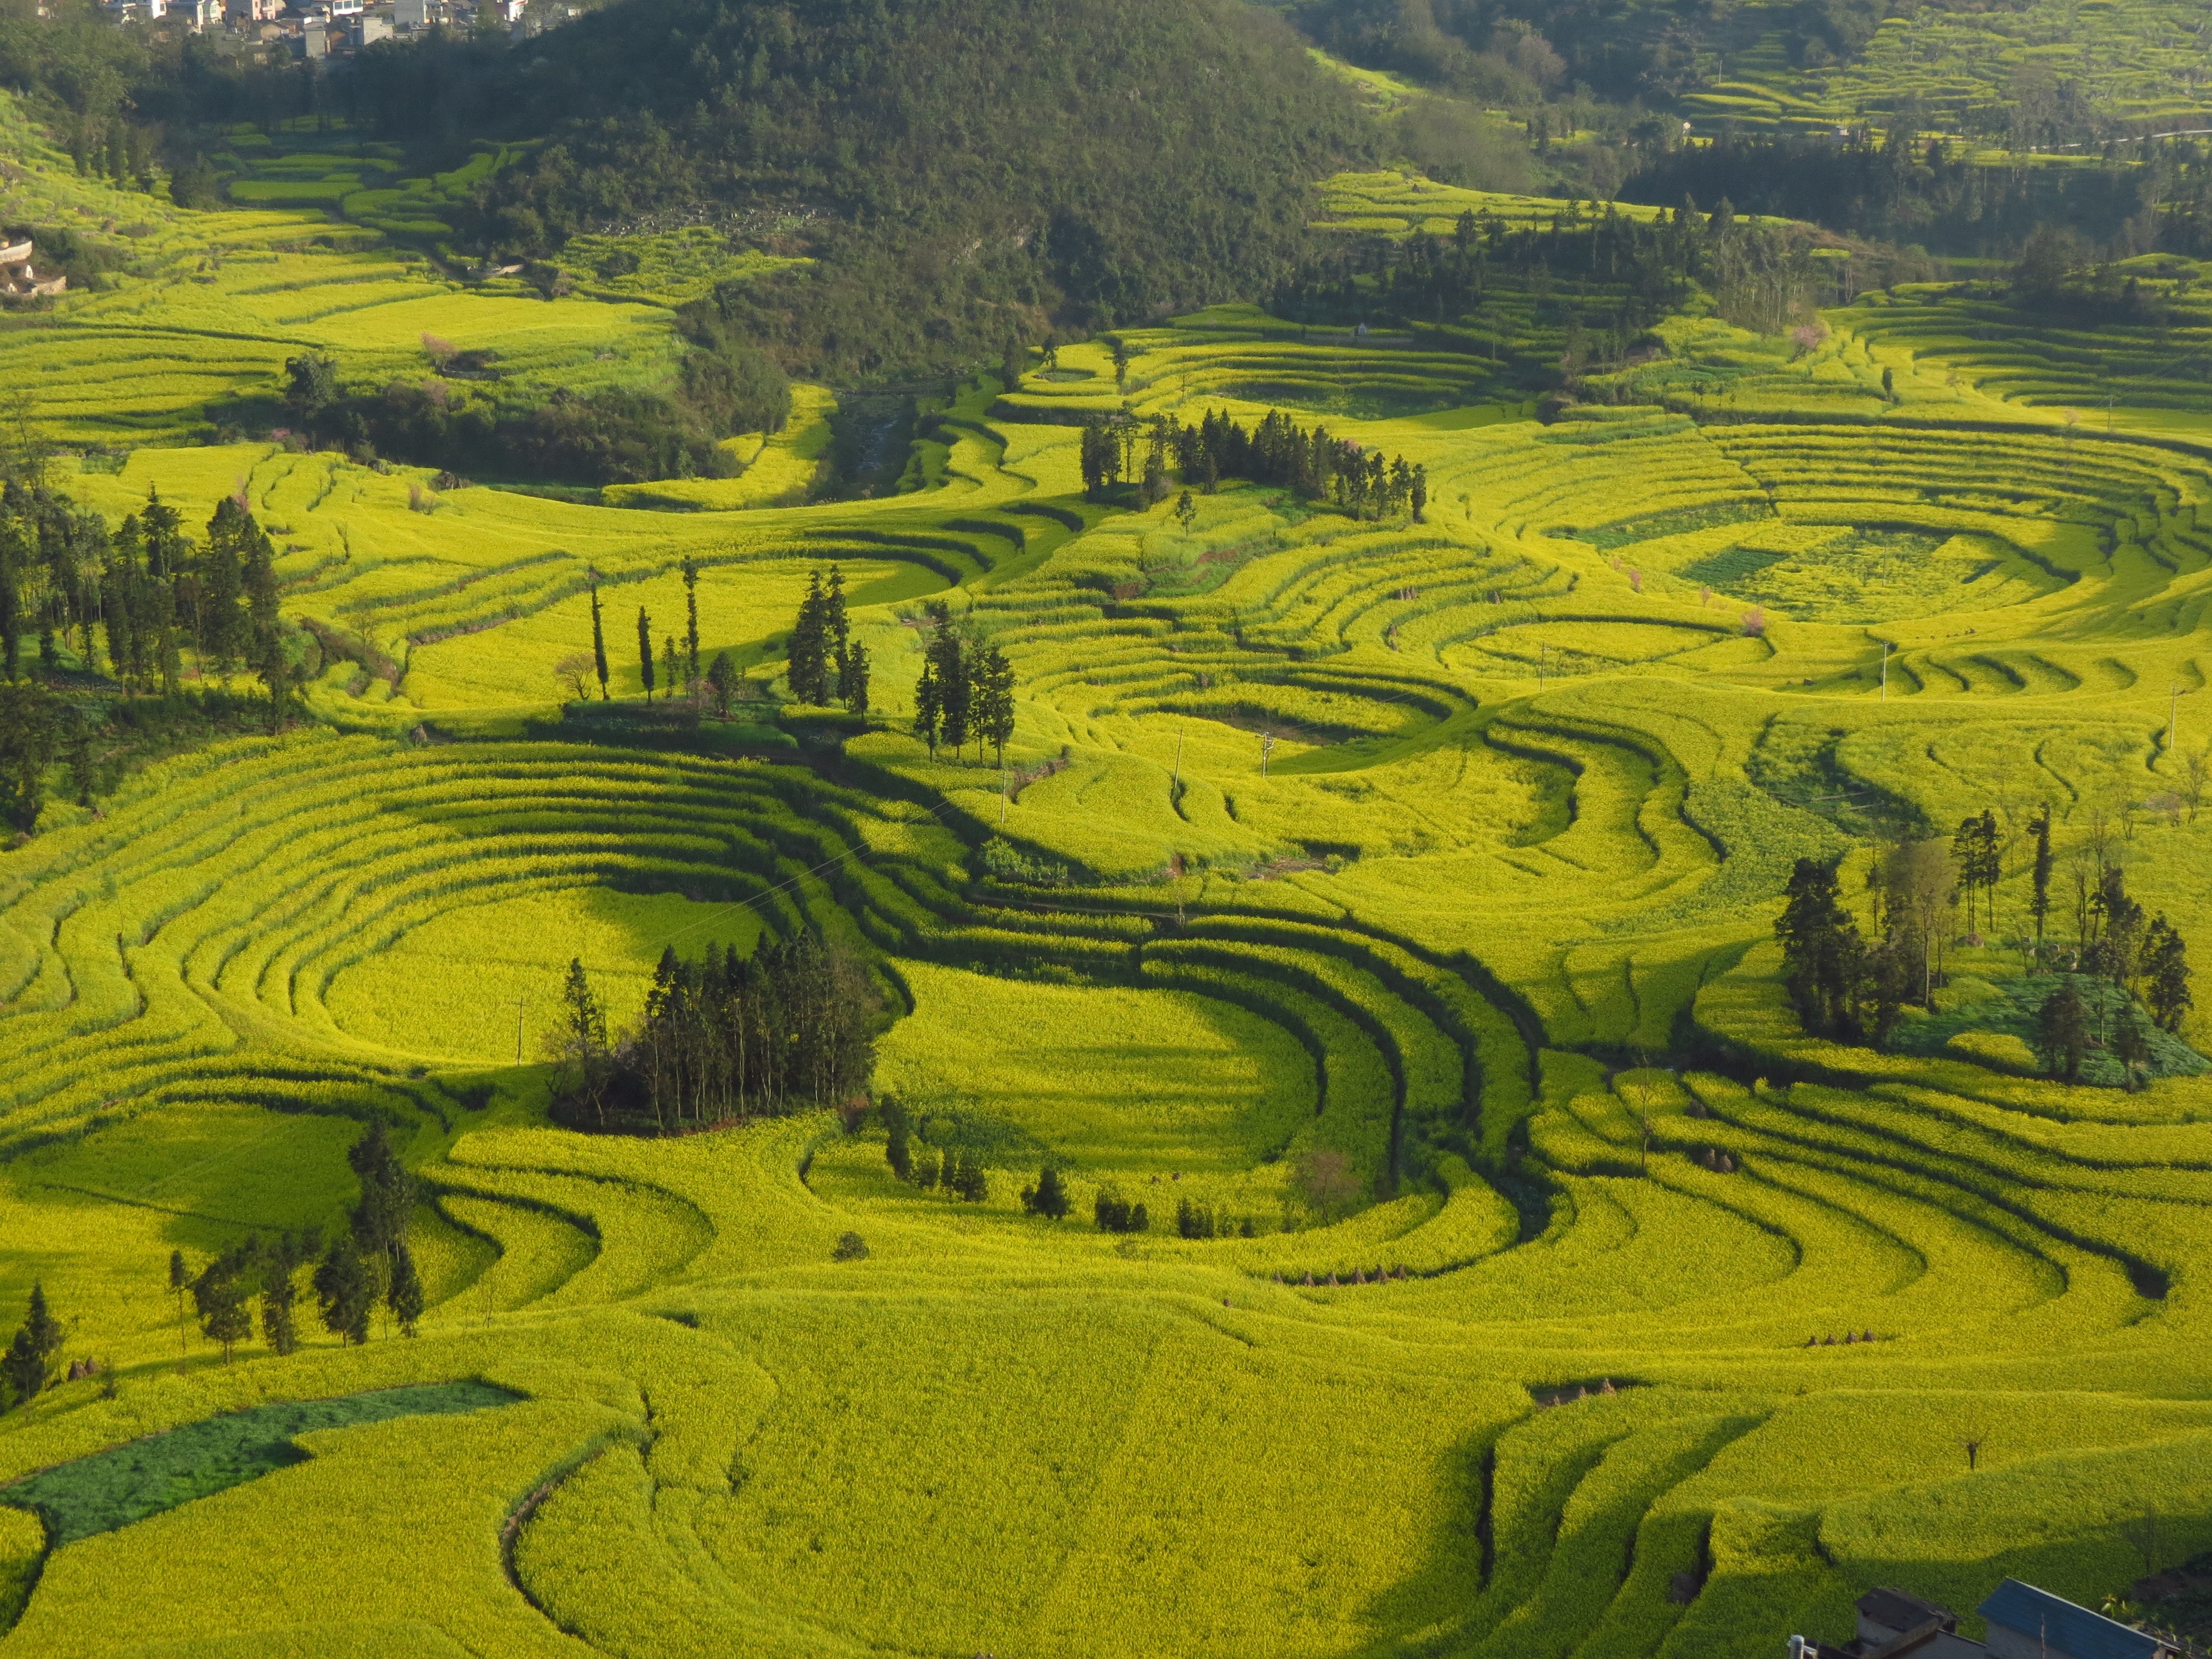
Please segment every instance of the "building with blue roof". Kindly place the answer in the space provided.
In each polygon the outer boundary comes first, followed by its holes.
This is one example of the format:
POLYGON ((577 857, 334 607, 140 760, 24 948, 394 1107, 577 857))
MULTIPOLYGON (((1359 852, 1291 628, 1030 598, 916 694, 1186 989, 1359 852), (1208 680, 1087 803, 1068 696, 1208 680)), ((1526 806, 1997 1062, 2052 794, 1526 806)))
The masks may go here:
POLYGON ((1989 1624, 1984 1645, 1997 1659, 2174 1659, 2179 1651, 2157 1638, 2009 1577, 1976 1610, 1989 1624))

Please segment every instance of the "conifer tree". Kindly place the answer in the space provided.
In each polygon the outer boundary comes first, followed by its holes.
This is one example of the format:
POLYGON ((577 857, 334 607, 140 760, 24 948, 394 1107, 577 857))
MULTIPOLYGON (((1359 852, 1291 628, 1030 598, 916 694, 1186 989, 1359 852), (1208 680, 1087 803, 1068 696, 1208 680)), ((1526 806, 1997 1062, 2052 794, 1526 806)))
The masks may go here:
POLYGON ((204 1335, 222 1347, 226 1364, 231 1362, 237 1344, 252 1334, 253 1322, 243 1279, 251 1273, 259 1252, 258 1241, 251 1239, 226 1249, 204 1268, 191 1287, 204 1335))
POLYGON ((2130 1093, 2137 1088, 2142 1073, 2148 1068, 2154 1053, 2136 1007, 2131 1001, 2122 1007, 2114 1027, 2111 1048, 2112 1056, 2122 1065, 2124 1085, 2130 1093))
POLYGON ((417 1334, 417 1325, 425 1306, 424 1289, 410 1251, 404 1240, 398 1243, 392 1255, 391 1279, 387 1297, 390 1308, 404 1336, 411 1339, 417 1334))
POLYGON ((262 1323, 264 1334, 276 1354, 285 1357, 299 1347, 295 1308, 297 1295, 296 1272, 316 1254, 316 1241, 312 1233, 301 1237, 287 1232, 271 1243, 264 1253, 261 1277, 262 1323))
POLYGON ((833 564, 823 605, 823 629, 828 667, 824 675, 824 696, 819 700, 826 703, 833 696, 841 700, 846 697, 845 680, 850 653, 849 626, 841 569, 833 564))
POLYGON ((2184 1015, 2194 1004, 2189 985, 2191 975, 2183 938, 2161 913, 2153 922, 2146 936, 2141 966, 2147 978, 2146 999, 2159 1025, 2170 1033, 2179 1033, 2184 1015))
POLYGON ((603 629, 601 608, 597 589, 597 581, 594 574, 590 586, 593 656, 596 675, 601 688, 603 701, 608 701, 610 674, 603 629))
POLYGON ((679 686, 682 683, 679 661, 674 635, 668 635, 664 638, 662 658, 662 681, 666 689, 665 696, 672 701, 676 696, 679 686))
POLYGON ((189 1282, 189 1272, 181 1249, 173 1249, 169 1263, 168 1283, 177 1303, 177 1319, 180 1340, 180 1350, 184 1345, 184 1295, 189 1282))
POLYGON ((977 653, 975 699, 978 739, 989 742, 996 748, 999 763, 1003 767, 1005 746, 1015 732, 1015 678, 1010 663, 997 645, 990 645, 977 653))
POLYGON ((1042 1169, 1036 1186, 1024 1188, 1021 1197, 1025 1212, 1056 1221, 1065 1218, 1072 1206, 1063 1180, 1055 1166, 1047 1163, 1042 1169))
POLYGON ((2073 974, 2063 975, 2058 986, 2045 998, 2038 1012, 2036 1022, 2036 1047, 2046 1073, 2055 1079, 2069 1083, 2077 1082, 2088 1041, 2087 1011, 2073 974))
POLYGON ((864 718, 869 711, 871 665, 865 643, 854 641, 850 646, 841 672, 841 692, 842 700, 850 713, 864 718))
POLYGON ((637 637, 641 664, 641 681, 646 700, 650 704, 655 688, 655 664, 649 617, 645 606, 640 605, 637 620, 637 637))
POLYGON ((237 665, 245 641, 246 620, 240 607, 244 580, 239 521, 246 515, 233 497, 224 497, 210 525, 210 538, 199 561, 198 646, 205 664, 225 674, 237 665))
POLYGON ((916 684, 914 732, 927 744, 931 757, 934 759, 940 735, 942 714, 941 689, 937 679, 934 658, 933 653, 927 656, 916 684))
POLYGON ((345 1343, 365 1345, 376 1295, 368 1267, 350 1232, 335 1238, 313 1279, 325 1326, 345 1343))
POLYGON ((818 570, 810 574, 809 588, 801 603, 787 647, 787 680, 793 699, 802 703, 820 706, 830 701, 830 645, 829 601, 818 570))
POLYGON ((682 562, 681 569, 685 590, 687 621, 686 633, 687 657, 690 680, 695 683, 701 679, 701 641, 696 597, 699 567, 696 559, 688 556, 682 562))
POLYGON ((40 1283, 34 1282, 28 1303, 25 1323, 17 1329, 0 1360, 0 1373, 3 1373, 18 1404, 26 1403, 48 1385, 52 1376, 52 1357, 60 1347, 64 1335, 58 1321, 52 1315, 40 1283))

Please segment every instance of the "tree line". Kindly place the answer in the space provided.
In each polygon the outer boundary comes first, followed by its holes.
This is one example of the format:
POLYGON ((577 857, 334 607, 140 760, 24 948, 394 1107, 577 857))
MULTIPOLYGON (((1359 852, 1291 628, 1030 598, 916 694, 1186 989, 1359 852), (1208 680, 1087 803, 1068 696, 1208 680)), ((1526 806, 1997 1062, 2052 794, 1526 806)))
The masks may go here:
POLYGON ((577 392, 559 386, 540 396, 501 391, 495 367, 471 368, 465 378, 445 351, 432 356, 423 374, 373 383, 346 382, 337 358, 313 351, 288 360, 280 400, 290 428, 313 442, 340 447, 364 464, 382 455, 459 474, 610 483, 677 477, 730 477, 737 468, 720 441, 738 433, 780 431, 792 406, 789 382, 775 364, 713 314, 696 305, 678 313, 679 333, 687 343, 672 377, 661 385, 577 392))
POLYGON ((941 744, 960 757, 969 741, 994 746, 1002 766, 1006 745, 1014 732, 1016 680, 1012 665, 998 645, 976 638, 966 623, 955 622, 945 602, 934 600, 927 608, 923 623, 925 660, 916 684, 914 732, 927 743, 933 760, 941 744))
POLYGON ((556 1038, 552 1115, 570 1127, 660 1133, 842 1104, 865 1089, 873 1065, 873 1036, 880 1003, 871 979, 855 954, 843 944, 801 931, 760 946, 750 956, 710 945, 697 961, 684 961, 669 945, 656 968, 639 1025, 630 1032, 611 1036, 605 1012, 580 960, 572 960, 564 985, 562 1022, 556 1038))
POLYGON ((23 830, 33 829, 46 801, 51 768, 65 760, 75 799, 88 805, 95 776, 92 745, 98 716, 49 684, 64 675, 110 675, 129 703, 142 696, 179 701, 188 647, 202 672, 226 676, 249 669, 268 690, 261 719, 270 732, 281 729, 295 708, 297 687, 319 660, 320 647, 281 617, 274 547, 241 498, 225 496, 198 543, 184 532, 182 515, 155 490, 112 534, 98 513, 76 511, 64 497, 18 477, 0 490, 0 812, 23 830), (27 636, 36 637, 36 673, 26 649, 27 636))
POLYGON ((1086 490, 1092 500, 1102 499, 1126 477, 1136 482, 1140 500, 1153 505, 1169 494, 1170 466, 1184 484, 1212 495, 1224 477, 1287 487, 1304 500, 1330 501, 1358 519, 1389 518, 1405 512, 1421 523, 1427 501, 1426 467, 1336 438, 1322 424, 1303 429, 1280 411, 1271 411, 1248 431, 1224 411, 1208 411, 1196 425, 1157 416, 1144 422, 1125 415, 1094 416, 1083 426, 1079 463, 1086 490))
POLYGON ((258 1298, 262 1334, 275 1354, 289 1355, 300 1346, 298 1274, 312 1265, 311 1284, 324 1327, 346 1344, 365 1344, 380 1304, 407 1338, 416 1335, 425 1305, 425 1290, 408 1242, 420 1188, 392 1144, 381 1118, 375 1118, 347 1156, 360 1182, 360 1196, 345 1228, 325 1246, 318 1229, 282 1232, 266 1239, 251 1234, 219 1254, 196 1275, 189 1276, 181 1252, 172 1253, 169 1283, 181 1304, 188 1294, 204 1335, 221 1346, 227 1364, 254 1329, 252 1302, 258 1298))

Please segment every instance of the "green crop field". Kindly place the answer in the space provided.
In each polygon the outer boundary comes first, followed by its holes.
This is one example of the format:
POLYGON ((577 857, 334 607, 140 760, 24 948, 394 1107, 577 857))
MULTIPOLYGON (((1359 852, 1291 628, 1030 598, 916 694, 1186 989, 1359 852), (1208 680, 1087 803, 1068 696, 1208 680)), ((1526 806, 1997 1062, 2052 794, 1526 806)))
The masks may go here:
MULTIPOLYGON (((681 350, 671 308, 726 276, 714 236, 655 231, 641 264, 556 300, 449 277, 398 241, 468 182, 404 178, 406 157, 308 131, 235 132, 230 210, 201 215, 74 175, 9 103, 0 219, 80 224, 136 250, 106 288, 0 320, 0 348, 54 488, 114 532, 157 491, 194 538, 233 500, 269 534, 280 609, 316 646, 289 731, 224 730, 76 790, 58 750, 45 811, 0 854, 0 1338, 39 1285, 80 1369, 0 1414, 0 1655, 177 1656, 1479 1656, 1480 1659, 1772 1659, 1793 1632, 1841 1638, 1865 1589, 1894 1584, 1967 1612, 2008 1574, 2092 1605, 2211 1547, 2212 997, 2160 1033, 2137 1079, 2103 1030, 2130 1000, 2100 994, 2082 1082, 2055 1081, 2031 1044, 2057 958, 2033 959, 2034 814, 2051 812, 2051 941, 2069 953, 2093 859, 2202 954, 2212 946, 2212 423, 2181 267, 2170 331, 2046 328, 1993 293, 1907 283, 1760 335, 1694 295, 1541 404, 1521 371, 1625 302, 1629 281, 1497 277, 1476 315, 1358 330, 1226 302, 1071 341, 933 392, 891 492, 825 500, 843 393, 802 384, 786 429, 731 439, 738 475, 610 486, 596 503, 479 485, 269 436, 284 359, 312 348, 419 380, 432 333, 546 391, 656 384, 681 350), (566 975, 578 963, 637 1057, 665 953, 771 957, 808 935, 834 945, 874 1024, 872 1084, 837 1103, 648 1137, 557 1126, 566 975), (1989 811, 1998 866, 1985 890, 1932 892, 1943 956, 1887 1042, 1809 1031, 1789 997, 1774 925, 1798 860, 1837 860, 1842 906, 1873 939, 1880 864, 1989 811), (372 1124, 398 1149, 422 1307, 341 1340, 301 1274, 300 1345, 210 1337, 169 1263, 196 1277, 247 1238, 346 1228, 372 1124), (1423 471, 1425 509, 1373 516, 1248 478, 1085 490, 1086 419, 1257 422, 1272 410, 1423 471), (912 732, 936 610, 1012 665, 1011 737, 934 750, 912 732), (866 716, 798 702, 794 620, 834 567, 873 673, 866 716), (729 719, 647 694, 635 638, 686 643, 737 670, 729 719), (1024 1201, 1050 1165, 1073 1206, 1054 1218, 1024 1201)), ((1331 179, 1311 204, 1324 243, 1450 234, 1462 211, 1537 233, 1571 210, 1380 171, 1331 179)), ((25 630, 25 669, 120 703, 100 647, 25 630)), ((2044 15, 1928 9, 1882 32, 1990 35, 2044 15)), ((175 702, 267 698, 194 651, 175 702)))

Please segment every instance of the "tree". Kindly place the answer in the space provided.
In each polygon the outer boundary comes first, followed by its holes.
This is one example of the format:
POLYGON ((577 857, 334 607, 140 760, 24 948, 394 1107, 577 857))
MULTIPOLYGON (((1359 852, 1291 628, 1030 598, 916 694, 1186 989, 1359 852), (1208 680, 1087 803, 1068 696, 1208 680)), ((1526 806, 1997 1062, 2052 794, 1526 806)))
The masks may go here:
POLYGON ((717 652, 708 669, 706 678, 718 715, 726 720, 730 717, 732 700, 739 678, 735 665, 726 651, 717 652))
POLYGON ((31 681, 0 684, 0 781, 7 789, 8 814, 26 833, 34 829, 45 800, 46 772, 58 752, 62 732, 61 702, 45 685, 31 681))
POLYGON ((2036 1048, 2046 1073, 2055 1079, 2070 1083, 2077 1082, 2088 1041, 2087 1010, 2073 975, 2063 975, 2057 987, 2045 997, 2036 1016, 2036 1048))
POLYGON ((40 1283, 34 1282, 27 1304, 26 1320, 15 1334, 0 1364, 18 1404, 26 1403, 48 1385, 52 1376, 52 1358, 60 1348, 64 1336, 59 1321, 52 1314, 40 1283))
POLYGON ((2051 835, 2052 810, 2046 802, 2032 825, 2036 839, 2030 909, 2034 926, 2034 951, 2036 963, 2041 965, 2046 923, 2050 905, 2050 884, 2053 864, 2051 835))
POLYGON ((850 713, 864 719, 868 713, 870 702, 871 663, 866 647, 859 641, 851 644, 841 673, 842 697, 850 713))
POLYGON ((937 679, 933 654, 927 655, 916 684, 914 732, 927 744, 931 757, 934 759, 941 731, 942 702, 941 689, 937 679))
POLYGON ((204 1269, 191 1288, 204 1334, 221 1346, 226 1364, 231 1362, 236 1345, 252 1335, 254 1326, 245 1280, 252 1273, 260 1252, 258 1240, 249 1239, 222 1252, 204 1269))
POLYGON ((865 1240, 856 1231, 848 1231, 841 1235, 832 1252, 832 1260, 840 1262, 866 1259, 870 1253, 865 1240))
POLYGON ((189 1281, 187 1265, 181 1249, 173 1249, 168 1268, 168 1283, 177 1304, 177 1320, 179 1334, 181 1351, 185 1340, 183 1333, 184 1316, 184 1295, 189 1281))
POLYGON ((1310 1206, 1322 1215, 1330 1215, 1358 1199, 1361 1185, 1346 1153, 1334 1148, 1311 1150, 1301 1158, 1297 1167, 1297 1178, 1310 1206))
POLYGON ((589 681, 593 671, 593 659, 583 652, 575 652, 564 656, 555 664, 552 672, 561 688, 568 693, 568 701, 580 702, 586 698, 589 681))
POLYGON ((304 1236, 283 1233, 266 1249, 261 1270, 262 1322, 264 1334, 276 1354, 284 1356, 294 1352, 298 1346, 295 1306, 297 1295, 296 1272, 313 1259, 318 1251, 318 1241, 312 1231, 304 1236))
POLYGON ((608 700, 610 674, 604 635, 601 609, 597 589, 597 580, 594 574, 590 584, 593 663, 597 678, 601 689, 603 701, 608 700))
POLYGON ((375 1301, 375 1289, 368 1270, 352 1234, 345 1232, 334 1240, 312 1279, 325 1326, 347 1343, 362 1346, 368 1340, 369 1322, 375 1301))
POLYGON ((1917 949, 1920 960, 1918 1000, 1931 1009, 1943 931, 1941 922, 1942 909, 1956 892, 1952 863, 1945 845, 1937 840, 1902 842, 1887 858, 1884 874, 1890 915, 1902 922, 1905 936, 1917 949))
POLYGON ((1036 1185, 1022 1190, 1021 1200, 1025 1212, 1056 1221, 1064 1218, 1073 1206, 1062 1179, 1056 1167, 1048 1163, 1042 1168, 1036 1185))
POLYGON ((1844 1036, 1855 1027, 1856 997, 1863 969, 1863 945, 1857 930, 1839 902, 1836 860, 1797 859, 1786 890, 1785 907, 1774 928, 1783 947, 1784 982, 1806 1027, 1816 1032, 1844 1036))
POLYGON ((984 647, 978 654, 975 678, 975 721, 978 738, 994 745, 1000 763, 1003 768, 1005 746, 1015 732, 1015 678, 1012 666, 1001 650, 994 644, 984 647))
POLYGON ((885 1118, 887 1129, 886 1158, 897 1179, 905 1182, 912 1178, 914 1168, 910 1141, 910 1127, 902 1102, 887 1094, 881 1102, 879 1109, 885 1118))
POLYGON ((2209 739, 2204 746, 2191 752, 2183 757, 2183 784, 2180 793, 2188 807, 2189 821, 2193 823, 2203 807, 2208 792, 2212 790, 2212 739, 2209 739))
POLYGON ((2149 1066, 2154 1057, 2148 1034, 2136 1005, 2131 1000, 2121 1007, 2112 1036, 2111 1053, 2122 1066, 2125 1087, 2131 1092, 2138 1087, 2140 1076, 2149 1066))
POLYGON ((297 427, 313 433, 340 395, 337 359, 325 353, 310 353, 287 360, 283 403, 287 414, 297 427))
POLYGON ((391 1280, 387 1296, 388 1304, 404 1336, 413 1339, 417 1334, 417 1325, 425 1306, 424 1289, 409 1248, 404 1239, 398 1243, 392 1253, 391 1280))
POLYGON ((844 683, 850 653, 849 625, 841 568, 833 564, 822 605, 823 636, 828 665, 823 673, 823 695, 818 701, 826 703, 833 695, 841 700, 846 696, 844 683))
POLYGON ((819 570, 810 573, 808 591, 802 599, 787 647, 787 679, 793 698, 802 703, 821 707, 830 700, 830 637, 828 594, 824 592, 819 570))
POLYGON ((649 616, 646 608, 641 605, 637 618, 637 637, 641 664, 641 682, 646 701, 650 704, 655 688, 655 665, 649 616))
POLYGON ((662 684, 665 686, 665 696, 672 700, 675 697, 679 685, 683 683, 675 639, 672 635, 664 637, 662 657, 662 684))
POLYGON ((687 623, 686 630, 687 658, 690 680, 696 684, 701 678, 701 640, 698 619, 697 586, 700 568, 696 559, 687 556, 680 565, 685 591, 687 623))
POLYGON ((562 1030, 561 1057, 568 1073, 572 1093, 593 1111, 601 1127, 605 1126, 605 1094, 610 1070, 605 1018, 579 958, 573 958, 563 985, 564 1024, 562 1030))
POLYGON ((410 1232, 418 1195, 417 1184, 391 1140, 382 1116, 371 1117, 364 1133, 348 1152, 348 1162, 360 1180, 360 1195, 351 1218, 352 1230, 365 1255, 373 1261, 379 1258, 394 1259, 410 1232))
POLYGON ((2160 1027, 2178 1035, 2184 1015, 2194 1004, 2189 987, 2191 970, 2187 962, 2184 939, 2161 913, 2153 922, 2146 936, 2141 966, 2147 978, 2146 1000, 2160 1027))

